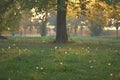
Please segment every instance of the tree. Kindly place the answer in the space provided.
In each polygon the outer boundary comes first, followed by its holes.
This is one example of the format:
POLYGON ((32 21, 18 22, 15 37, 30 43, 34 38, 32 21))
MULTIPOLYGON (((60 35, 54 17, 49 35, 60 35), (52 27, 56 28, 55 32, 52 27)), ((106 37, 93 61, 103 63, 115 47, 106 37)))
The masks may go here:
MULTIPOLYGON (((67 5, 69 4, 73 4, 74 5, 74 3, 73 3, 69 3, 70 0, 8 0, 10 1, 14 2, 18 2, 20 6, 21 11, 22 10, 27 10, 25 9, 30 10, 33 8, 37 8, 35 12, 37 13, 44 12, 50 9, 51 10, 57 10, 57 24, 56 29, 57 29, 56 33, 56 37, 55 42, 58 43, 63 43, 68 42, 68 38, 66 24, 67 9, 67 5)), ((74 0, 74 1, 78 2, 76 3, 75 4, 77 4, 77 9, 78 7, 80 8, 78 12, 77 10, 78 15, 79 15, 81 14, 86 16, 86 12, 88 11, 87 9, 87 5, 92 2, 89 0, 74 0)), ((111 1, 113 0, 105 0, 106 2, 107 3, 111 5, 112 2, 114 4, 115 6, 118 1, 119 3, 119 0, 111 1)), ((101 22, 99 23, 103 22, 100 18, 100 21, 97 22, 101 22)), ((96 19, 97 20, 97 18, 100 16, 97 16, 96 19)), ((5 11, 7 11, 6 8, 5 11)), ((76 7, 75 5, 75 7, 74 10, 76 7)), ((8 1, 6 0, 4 0, 6 1, 8 1)), ((100 0, 102 1, 104 0, 100 0)))
POLYGON ((55 42, 58 43, 64 43, 68 42, 68 39, 66 25, 66 17, 67 7, 67 3, 66 5, 67 0, 57 0, 57 27, 56 38, 55 42))
POLYGON ((116 4, 120 2, 120 0, 99 0, 105 2, 109 5, 111 5, 115 7, 116 4))
POLYGON ((46 11, 42 14, 44 15, 39 19, 41 20, 41 24, 42 24, 40 29, 41 35, 42 36, 46 36, 47 33, 46 28, 47 23, 48 19, 48 11, 46 11))
POLYGON ((107 22, 107 14, 106 16, 107 12, 106 13, 107 9, 106 11, 107 7, 105 3, 101 2, 94 2, 96 3, 92 3, 87 6, 89 7, 86 7, 87 11, 85 13, 86 18, 88 19, 89 23, 88 27, 89 27, 91 34, 89 35, 94 36, 98 36, 102 33, 103 29, 105 26, 107 22))
POLYGON ((120 26, 120 5, 119 7, 120 3, 120 1, 115 7, 112 13, 111 12, 111 16, 114 20, 115 19, 114 25, 116 29, 116 37, 118 37, 118 30, 120 26))
POLYGON ((0 13, 0 33, 2 33, 2 31, 7 30, 7 29, 12 31, 13 36, 14 35, 14 31, 17 30, 18 30, 19 21, 21 16, 20 11, 20 6, 18 2, 14 0, 1 0, 0 3, 0 8, 1 6, 0 13))
POLYGON ((5 17, 5 25, 12 34, 13 37, 15 35, 15 31, 19 31, 19 22, 21 18, 21 13, 19 13, 19 9, 18 11, 17 7, 13 7, 15 8, 10 9, 9 13, 8 11, 5 17))
POLYGON ((118 37, 118 30, 120 26, 120 21, 116 21, 114 24, 114 25, 116 28, 116 37, 118 37))
POLYGON ((41 24, 39 26, 41 36, 46 36, 46 32, 47 34, 46 29, 48 14, 48 10, 53 10, 51 9, 55 8, 56 3, 55 5, 56 1, 57 0, 46 0, 48 1, 44 0, 19 0, 19 1, 21 5, 23 10, 27 9, 28 10, 35 9, 34 13, 36 14, 34 16, 41 14, 44 16, 40 17, 39 18, 41 22, 41 24))
POLYGON ((68 39, 66 25, 66 18, 67 8, 67 4, 68 0, 46 0, 48 1, 44 0, 16 0, 18 1, 12 0, 13 2, 16 1, 14 2, 19 2, 21 10, 27 10, 25 9, 31 10, 33 8, 37 8, 36 12, 40 12, 47 11, 47 9, 57 9, 57 29, 55 42, 58 43, 63 43, 68 42, 68 39), (55 6, 57 5, 57 7, 55 6), (57 4, 56 3, 57 1, 57 4))
POLYGON ((119 7, 120 3, 120 2, 118 3, 115 4, 117 5, 111 6, 110 4, 109 9, 109 13, 108 17, 109 15, 109 20, 107 26, 109 27, 114 26, 116 29, 116 37, 118 37, 118 30, 120 26, 120 5, 119 7))
POLYGON ((13 0, 8 0, 10 1, 4 0, 0 0, 0 9, 1 7, 0 12, 0 36, 1 36, 3 31, 6 29, 5 22, 5 17, 4 19, 6 12, 10 10, 11 4, 15 3, 14 2, 13 0))

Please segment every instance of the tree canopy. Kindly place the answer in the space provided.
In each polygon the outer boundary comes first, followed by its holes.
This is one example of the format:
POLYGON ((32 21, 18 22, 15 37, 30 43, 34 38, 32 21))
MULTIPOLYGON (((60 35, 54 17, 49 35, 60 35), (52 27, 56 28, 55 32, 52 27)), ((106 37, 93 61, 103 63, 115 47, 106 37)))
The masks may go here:
POLYGON ((20 18, 21 19, 23 12, 27 10, 29 13, 34 7, 36 15, 40 13, 44 13, 44 12, 52 10, 57 11, 57 24, 56 41, 54 42, 67 42, 68 40, 66 25, 66 16, 71 16, 72 18, 73 14, 75 17, 78 16, 84 15, 86 18, 87 19, 93 22, 95 23, 93 24, 98 24, 102 26, 106 23, 106 18, 110 17, 114 17, 115 19, 119 21, 120 19, 120 10, 119 3, 120 5, 120 0, 0 0, 0 5, 1 9, 0 10, 0 33, 5 29, 9 28, 8 27, 12 29, 13 26, 18 26, 19 22, 20 18))

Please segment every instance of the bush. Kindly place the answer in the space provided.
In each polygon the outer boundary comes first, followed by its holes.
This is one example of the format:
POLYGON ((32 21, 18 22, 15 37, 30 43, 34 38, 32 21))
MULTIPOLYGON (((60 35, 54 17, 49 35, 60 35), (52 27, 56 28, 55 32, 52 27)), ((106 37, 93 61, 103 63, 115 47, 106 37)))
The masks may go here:
POLYGON ((95 25, 97 26, 92 26, 90 27, 91 35, 92 36, 99 36, 102 32, 103 30, 101 26, 99 25, 95 25))

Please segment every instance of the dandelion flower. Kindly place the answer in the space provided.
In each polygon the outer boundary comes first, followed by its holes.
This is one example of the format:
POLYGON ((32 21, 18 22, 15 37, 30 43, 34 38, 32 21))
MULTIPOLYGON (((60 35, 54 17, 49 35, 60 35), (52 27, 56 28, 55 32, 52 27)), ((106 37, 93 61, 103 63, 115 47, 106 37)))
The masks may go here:
POLYGON ((89 60, 89 63, 93 62, 91 61, 93 60, 89 60))
POLYGON ((89 49, 87 52, 90 53, 89 49))
POLYGON ((71 48, 68 49, 71 50, 71 48))
POLYGON ((43 70, 43 67, 39 68, 42 70, 43 70))
POLYGON ((112 63, 108 63, 108 66, 112 65, 110 64, 112 63))
POLYGON ((86 47, 89 49, 90 49, 90 47, 86 47))
POLYGON ((8 78, 8 80, 11 80, 11 78, 8 78))
POLYGON ((61 65, 64 63, 60 62, 60 66, 61 65))
POLYGON ((9 45, 8 49, 12 48, 10 47, 9 45))
POLYGON ((57 46, 55 46, 55 49, 57 49, 57 46))
POLYGON ((36 68, 37 69, 39 69, 38 65, 36 68))
POLYGON ((90 68, 93 68, 93 66, 90 66, 90 68))
POLYGON ((110 73, 110 76, 113 76, 113 73, 110 73))
POLYGON ((3 51, 5 51, 3 47, 2 50, 3 51))
POLYGON ((95 62, 97 60, 94 59, 93 61, 95 62))
POLYGON ((15 42, 13 45, 14 46, 16 46, 15 42))
POLYGON ((67 54, 69 52, 66 51, 63 53, 67 54))

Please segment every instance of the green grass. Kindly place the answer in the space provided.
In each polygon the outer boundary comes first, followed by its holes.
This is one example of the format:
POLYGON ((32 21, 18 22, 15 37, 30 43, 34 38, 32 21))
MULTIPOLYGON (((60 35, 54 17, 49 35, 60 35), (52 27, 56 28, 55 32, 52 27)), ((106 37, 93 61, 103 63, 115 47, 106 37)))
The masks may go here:
POLYGON ((53 37, 46 37, 42 38, 38 37, 9 37, 8 40, 0 40, 0 80, 120 80, 120 39, 118 39, 111 37, 75 37, 69 40, 75 40, 70 43, 65 44, 61 44, 49 43, 55 38, 53 37))

